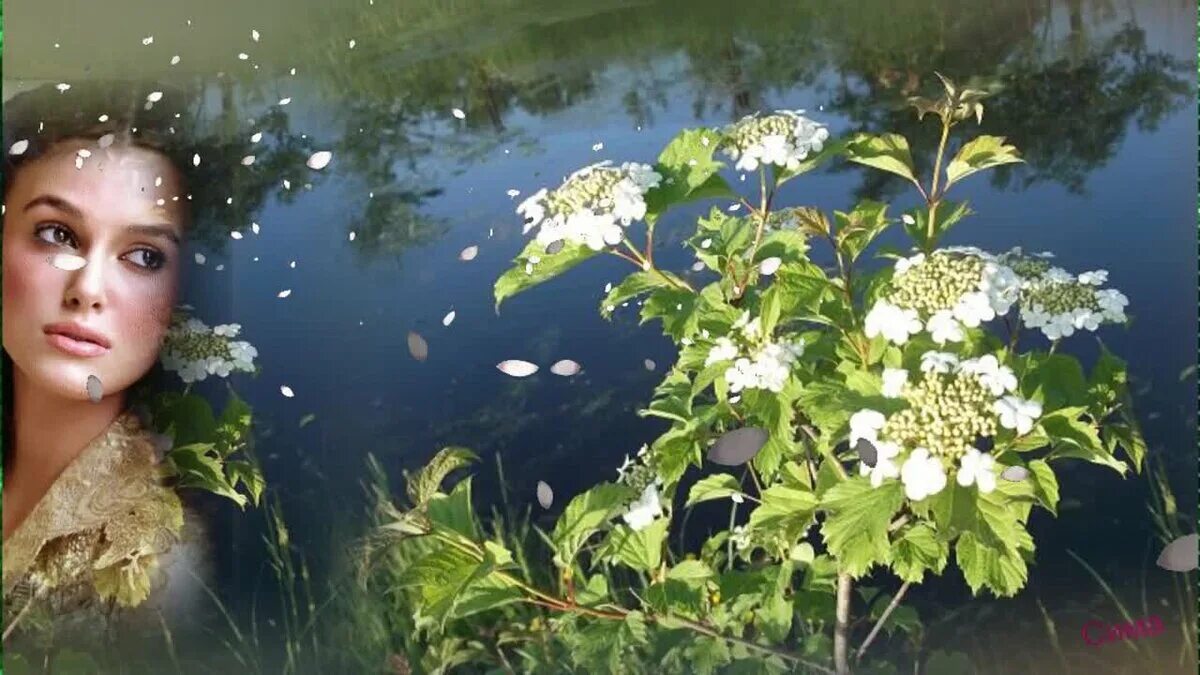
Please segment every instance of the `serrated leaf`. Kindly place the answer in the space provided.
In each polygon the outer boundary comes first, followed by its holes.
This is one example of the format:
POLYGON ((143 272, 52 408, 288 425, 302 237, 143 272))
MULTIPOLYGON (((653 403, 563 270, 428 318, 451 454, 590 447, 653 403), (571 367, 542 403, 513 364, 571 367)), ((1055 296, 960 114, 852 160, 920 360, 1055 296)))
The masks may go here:
POLYGON ((670 569, 667 574, 667 579, 679 581, 692 586, 700 585, 704 581, 713 577, 715 574, 708 564, 699 560, 684 560, 670 569))
POLYGON ((849 262, 853 262, 889 224, 886 215, 887 204, 864 199, 849 213, 834 211, 837 227, 836 241, 849 262))
POLYGON ((830 551, 838 560, 842 569, 855 578, 864 576, 874 564, 888 564, 891 560, 891 548, 888 536, 888 527, 894 515, 905 501, 900 481, 888 481, 873 489, 867 477, 855 476, 832 487, 822 496, 821 505, 828 513, 821 530, 830 551))
POLYGON ((658 615, 673 615, 691 619, 699 619, 702 611, 703 603, 701 585, 668 578, 666 581, 652 584, 646 591, 646 600, 658 615))
POLYGON ((467 477, 458 483, 449 494, 435 493, 426 503, 426 513, 430 521, 434 526, 450 530, 468 539, 474 540, 478 538, 478 528, 471 501, 471 477, 467 477))
POLYGON ((818 503, 817 496, 811 492, 779 485, 775 485, 762 492, 761 503, 750 513, 749 528, 772 537, 780 537, 790 545, 802 536, 812 523, 814 512, 818 503))
POLYGON ((1059 487, 1055 473, 1048 463, 1041 459, 1031 461, 1027 467, 1030 473, 1029 480, 1032 484, 1039 503, 1057 517, 1057 506, 1059 499, 1059 487))
POLYGON ((846 145, 846 157, 851 161, 886 171, 903 177, 915 184, 919 184, 915 175, 910 147, 906 138, 898 134, 887 133, 882 135, 858 134, 846 145))
POLYGON ((476 454, 467 448, 455 446, 449 446, 442 449, 420 470, 415 474, 408 477, 407 486, 407 494, 414 505, 422 505, 441 489, 441 484, 448 475, 455 470, 466 466, 479 459, 476 454))
POLYGON ((1015 547, 999 545, 989 545, 982 542, 974 532, 965 532, 959 538, 956 545, 956 559, 965 579, 973 594, 977 594, 983 588, 987 588, 999 597, 1012 597, 1023 588, 1027 580, 1028 572, 1026 561, 1015 547))
POLYGON ((964 144, 946 167, 947 187, 979 171, 1005 164, 1023 162, 1014 146, 1005 144, 1005 137, 982 135, 964 144))
POLYGON ((611 307, 616 308, 625 302, 656 289, 673 287, 669 279, 673 279, 680 283, 684 283, 677 276, 669 272, 661 271, 656 272, 638 271, 628 276, 617 286, 611 289, 601 304, 601 314, 606 319, 611 318, 612 310, 607 309, 611 307))
POLYGON ((711 500, 728 498, 735 494, 739 494, 742 492, 740 484, 736 478, 728 474, 721 473, 708 476, 698 481, 691 488, 685 507, 698 503, 711 500))
POLYGON ((245 486, 251 497, 252 502, 255 506, 259 505, 261 495, 265 487, 265 480, 259 468, 247 461, 239 460, 230 460, 225 462, 225 468, 230 486, 236 487, 238 482, 245 486))
POLYGON ((600 253, 585 245, 571 242, 566 242, 561 250, 553 254, 546 253, 545 246, 539 243, 536 238, 530 241, 514 261, 513 266, 503 273, 494 284, 495 310, 497 314, 503 301, 533 287, 552 279, 600 253), (526 272, 526 266, 532 256, 539 261, 533 265, 530 272, 526 272))
POLYGON ((663 178, 658 187, 650 189, 645 196, 647 207, 646 221, 653 224, 671 205, 698 198, 732 195, 733 191, 717 173, 725 164, 712 158, 720 140, 720 134, 710 129, 689 129, 681 132, 663 149, 654 168, 663 178))
POLYGON ((922 582, 926 571, 930 571, 936 576, 942 573, 949 555, 949 548, 946 542, 937 536, 936 532, 928 523, 918 523, 910 527, 906 527, 893 546, 892 569, 901 580, 916 583, 922 582))
POLYGON ((556 561, 561 565, 569 565, 587 539, 604 523, 614 516, 620 507, 624 506, 634 496, 628 487, 610 483, 602 483, 572 499, 558 520, 552 536, 556 552, 556 561))
POLYGON ((670 520, 664 517, 655 520, 640 530, 636 531, 624 524, 618 526, 610 532, 599 555, 611 558, 632 568, 645 571, 657 570, 662 561, 663 544, 670 520))

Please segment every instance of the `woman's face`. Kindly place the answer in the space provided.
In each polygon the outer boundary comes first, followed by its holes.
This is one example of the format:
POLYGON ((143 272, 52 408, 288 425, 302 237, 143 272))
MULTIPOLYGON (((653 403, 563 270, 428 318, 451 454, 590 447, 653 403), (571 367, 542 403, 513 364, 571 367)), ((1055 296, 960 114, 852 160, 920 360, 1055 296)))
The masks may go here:
POLYGON ((64 398, 87 400, 89 375, 99 378, 105 397, 120 394, 147 373, 156 361, 178 293, 186 203, 178 173, 164 156, 143 148, 111 145, 103 150, 93 140, 63 140, 44 155, 22 166, 8 192, 3 223, 3 345, 27 383, 64 398), (80 149, 90 152, 78 169, 76 161, 80 149))

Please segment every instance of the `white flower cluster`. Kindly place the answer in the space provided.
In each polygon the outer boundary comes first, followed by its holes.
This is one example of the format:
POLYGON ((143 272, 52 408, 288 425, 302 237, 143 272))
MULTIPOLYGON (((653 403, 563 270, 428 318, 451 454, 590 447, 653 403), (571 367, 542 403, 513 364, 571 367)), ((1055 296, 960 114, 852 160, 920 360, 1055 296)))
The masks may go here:
POLYGON ((872 409, 862 409, 851 415, 849 441, 852 448, 861 438, 869 441, 877 453, 873 467, 860 462, 860 475, 869 476, 872 487, 879 487, 885 480, 899 478, 909 499, 918 501, 940 492, 947 484, 946 469, 957 465, 956 480, 964 487, 975 485, 984 493, 993 491, 998 470, 992 457, 973 446, 977 439, 994 436, 999 427, 1015 430, 1019 436, 1028 433, 1042 412, 1041 404, 1014 395, 1018 384, 1014 372, 991 354, 961 361, 954 354, 930 351, 921 356, 921 380, 910 383, 908 370, 887 368, 883 374, 883 394, 888 397, 904 399, 910 406, 889 416, 872 409))
POLYGON ((663 514, 659 491, 663 481, 649 464, 648 447, 644 445, 638 453, 638 460, 631 460, 627 455, 622 465, 618 470, 618 482, 631 486, 638 492, 638 497, 633 500, 622 517, 626 524, 635 531, 640 531, 663 514))
POLYGON ((750 115, 723 129, 722 150, 736 162, 736 169, 740 171, 754 171, 761 165, 774 165, 794 171, 810 153, 821 151, 830 134, 825 126, 803 116, 803 111, 780 110, 768 115, 750 115))
POLYGON ((724 361, 734 361, 724 374, 732 393, 738 393, 745 389, 763 389, 778 393, 782 391, 787 381, 792 364, 804 353, 804 340, 777 342, 765 341, 762 334, 761 323, 758 318, 751 319, 748 310, 733 324, 731 335, 738 337, 737 342, 728 336, 717 338, 706 359, 705 366, 724 361))
POLYGON ((661 183, 662 176, 649 165, 627 162, 616 168, 606 161, 582 168, 567 178, 560 187, 552 191, 543 188, 522 202, 516 211, 526 219, 523 232, 527 233, 535 227, 541 226, 535 239, 544 247, 563 240, 585 245, 596 251, 620 243, 624 236, 623 228, 646 215, 645 193, 661 183))
POLYGON ((868 337, 882 335, 893 344, 904 344, 910 337, 925 329, 938 345, 965 340, 964 327, 974 327, 1007 313, 1019 297, 1021 279, 1011 268, 998 261, 994 256, 974 247, 952 247, 937 250, 928 256, 920 254, 897 261, 890 288, 874 305, 865 318, 865 332, 868 337))
POLYGON ((1024 256, 1019 248, 1015 248, 1002 257, 1021 272, 1021 317, 1024 327, 1040 330, 1050 341, 1068 337, 1081 330, 1096 331, 1103 323, 1123 323, 1127 320, 1125 309, 1130 301, 1119 290, 1098 288, 1107 281, 1108 273, 1104 270, 1089 271, 1076 276, 1058 267, 1052 267, 1040 259, 1024 256))
POLYGON ((223 324, 211 328, 198 319, 177 317, 167 334, 160 357, 164 369, 177 373, 183 382, 188 383, 205 380, 209 375, 228 377, 233 371, 255 372, 254 359, 259 353, 249 342, 231 339, 238 336, 241 327, 237 324, 223 324))

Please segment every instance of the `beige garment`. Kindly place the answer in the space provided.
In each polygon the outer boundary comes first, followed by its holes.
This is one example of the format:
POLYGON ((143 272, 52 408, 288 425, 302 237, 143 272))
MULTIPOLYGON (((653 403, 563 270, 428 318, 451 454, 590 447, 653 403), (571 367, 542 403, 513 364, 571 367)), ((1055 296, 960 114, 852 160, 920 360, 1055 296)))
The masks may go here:
POLYGON ((176 492, 163 483, 163 471, 152 435, 132 412, 123 413, 67 467, 16 531, 3 543, 4 632, 30 609, 52 620, 84 610, 98 610, 107 616, 117 610, 142 606, 160 608, 172 602, 161 597, 168 586, 179 586, 178 577, 196 562, 190 558, 203 537, 191 516, 185 529, 184 509, 176 492))

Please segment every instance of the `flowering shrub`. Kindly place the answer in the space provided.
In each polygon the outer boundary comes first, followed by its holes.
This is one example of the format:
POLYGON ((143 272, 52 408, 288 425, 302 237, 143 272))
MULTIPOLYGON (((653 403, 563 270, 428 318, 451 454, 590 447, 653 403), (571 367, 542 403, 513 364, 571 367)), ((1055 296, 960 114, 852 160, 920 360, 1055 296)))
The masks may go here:
POLYGON ((597 255, 615 255, 637 267, 601 301, 602 316, 638 298, 642 323, 657 319, 679 349, 678 359, 641 415, 665 419, 671 426, 619 470, 618 481, 602 483, 570 500, 545 542, 552 548, 558 588, 539 588, 512 573, 512 553, 462 523, 471 510, 468 480, 443 493, 444 477, 472 459, 465 449, 448 449, 409 481, 410 509, 398 512, 384 531, 432 547, 412 581, 421 585, 417 626, 435 631, 465 616, 517 601, 551 609, 554 639, 566 644, 577 668, 606 671, 638 654, 669 670, 704 673, 733 662, 769 673, 802 666, 814 672, 850 672, 852 585, 873 573, 898 576, 902 586, 856 650, 860 659, 911 584, 944 572, 952 556, 972 591, 1011 597, 1023 588, 1036 545, 1025 526, 1035 505, 1055 514, 1059 491, 1055 467, 1068 458, 1139 471, 1146 448, 1131 410, 1124 364, 1104 348, 1090 375, 1057 345, 1076 332, 1125 321, 1126 299, 1117 290, 1097 288, 1107 280, 1103 270, 1073 275, 1019 249, 996 255, 971 247, 939 247, 938 241, 972 212, 945 197, 952 185, 977 172, 1021 159, 1002 137, 979 136, 967 141, 944 163, 951 129, 983 115, 983 93, 943 79, 943 95, 911 100, 920 115, 937 117, 943 131, 931 180, 918 179, 906 138, 892 133, 831 140, 824 126, 792 110, 748 117, 728 128, 685 130, 668 145, 654 166, 589 167, 553 192, 541 191, 517 209, 537 233, 495 285, 496 305, 597 255), (832 217, 808 206, 771 210, 779 186, 836 157, 899 175, 914 184, 925 204, 892 218, 886 205, 866 200, 832 217), (714 278, 702 288, 654 264, 654 226, 674 206, 701 198, 731 199, 737 209, 712 208, 685 244, 714 278), (727 499, 731 520, 696 552, 671 551, 667 536, 681 506, 727 499), (880 234, 897 223, 910 235, 916 251, 879 251, 894 265, 863 265, 863 254, 880 234), (736 170, 758 171, 759 203, 738 195, 720 172, 717 150, 736 160, 736 170), (742 466, 740 475, 708 472, 683 493, 685 475, 711 465, 742 466), (809 258, 810 245, 827 244, 838 267, 830 274, 809 258), (1023 329, 1039 329, 1051 348, 1019 349, 1023 329), (644 247, 631 241, 632 224, 646 222, 644 247), (637 580, 630 588, 613 586, 617 571, 637 580))
POLYGON ((175 373, 185 386, 184 391, 156 391, 143 394, 155 430, 170 437, 171 443, 166 455, 166 463, 178 487, 202 489, 230 499, 242 507, 250 500, 257 506, 265 484, 260 468, 247 451, 251 438, 252 410, 229 386, 226 404, 219 418, 205 398, 191 391, 192 386, 211 375, 225 379, 235 372, 258 373, 253 359, 258 355, 257 349, 248 341, 236 340, 242 330, 239 324, 223 324, 211 328, 201 321, 188 315, 189 306, 182 306, 174 315, 160 352, 160 362, 165 371, 175 373))

